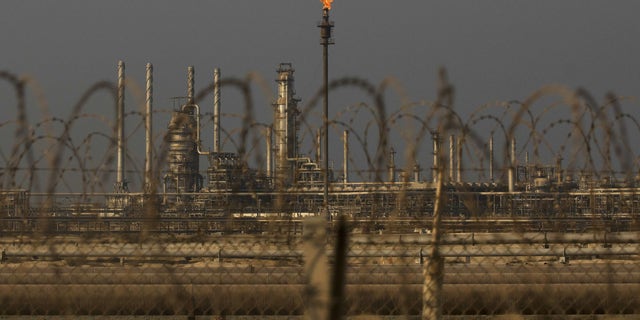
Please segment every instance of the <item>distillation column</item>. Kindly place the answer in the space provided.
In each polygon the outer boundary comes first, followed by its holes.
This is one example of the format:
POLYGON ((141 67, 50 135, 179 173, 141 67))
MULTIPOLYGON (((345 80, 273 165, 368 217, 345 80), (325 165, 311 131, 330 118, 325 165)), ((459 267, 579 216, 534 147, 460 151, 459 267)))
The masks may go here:
POLYGON ((298 131, 297 116, 298 111, 297 106, 298 100, 294 98, 295 94, 294 85, 293 69, 290 63, 281 63, 277 71, 279 76, 276 81, 278 84, 278 95, 274 107, 275 160, 275 172, 276 186, 283 187, 294 182, 295 172, 295 160, 298 155, 297 129, 298 131))
POLYGON ((189 193, 198 191, 202 188, 203 178, 199 173, 198 128, 197 121, 198 113, 194 112, 195 109, 193 105, 194 99, 194 71, 193 67, 188 67, 188 81, 187 104, 180 109, 174 111, 168 126, 167 138, 168 148, 167 156, 168 172, 165 178, 165 187, 167 192, 184 193, 189 193))

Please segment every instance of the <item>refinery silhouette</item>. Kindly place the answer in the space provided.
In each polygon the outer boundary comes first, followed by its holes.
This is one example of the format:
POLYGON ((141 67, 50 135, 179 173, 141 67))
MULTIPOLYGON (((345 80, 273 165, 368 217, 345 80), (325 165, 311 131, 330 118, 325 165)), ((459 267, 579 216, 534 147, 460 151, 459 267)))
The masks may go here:
MULTIPOLYGON (((38 229, 40 217, 60 219, 59 230, 92 230, 91 224, 72 224, 73 219, 100 217, 113 222, 146 217, 168 222, 157 230, 187 230, 182 221, 205 221, 205 230, 219 231, 223 218, 257 222, 273 219, 298 220, 308 216, 336 217, 345 216, 356 220, 399 219, 408 221, 405 228, 422 227, 431 223, 421 218, 433 215, 439 192, 444 196, 443 216, 456 220, 487 220, 482 229, 497 218, 516 219, 528 227, 541 229, 548 219, 616 220, 620 229, 634 226, 638 208, 638 167, 625 123, 639 124, 620 104, 625 99, 611 94, 599 105, 586 91, 546 85, 525 100, 482 105, 465 121, 453 108, 454 91, 444 69, 438 74, 437 100, 406 103, 391 112, 386 108, 383 93, 389 82, 377 86, 364 79, 352 77, 329 80, 329 47, 334 44, 332 33, 334 25, 329 18, 331 3, 325 1, 319 29, 323 63, 322 87, 304 106, 296 95, 293 64, 281 63, 276 70, 272 119, 260 122, 255 119, 249 79, 222 78, 219 68, 214 69, 212 83, 196 94, 194 67, 187 67, 187 96, 178 99, 165 129, 154 133, 153 65, 146 65, 145 104, 138 127, 145 127, 144 169, 126 170, 131 162, 125 128, 125 117, 132 114, 125 106, 125 62, 118 62, 116 84, 101 81, 85 93, 67 120, 53 117, 31 126, 26 120, 25 81, 7 71, 0 75, 15 87, 18 104, 18 119, 1 124, 4 128, 15 124, 14 142, 0 174, 2 181, 3 229, 18 231, 38 229), (114 95, 116 115, 108 141, 108 147, 99 165, 91 166, 93 133, 83 138, 81 143, 73 143, 73 127, 86 116, 82 109, 91 95, 102 90, 114 95), (225 128, 221 89, 238 87, 245 97, 244 111, 240 112, 241 129, 225 128), (374 103, 351 106, 338 113, 352 117, 346 120, 331 117, 329 96, 338 89, 354 87, 374 103), (342 152, 330 154, 329 133, 342 140, 342 152), (220 141, 235 131, 234 151, 223 151, 220 141), (353 124, 362 109, 374 118, 365 127, 353 124), (59 191, 69 178, 82 185, 82 191, 59 191), (62 133, 45 132, 47 122, 62 122, 62 133), (310 137, 313 155, 303 153, 301 136, 310 137), (138 191, 131 189, 128 174, 143 177, 138 191), (114 190, 104 190, 103 184, 115 173, 114 190), (202 137, 213 135, 213 146, 202 145, 202 137), (212 108, 201 103, 208 94, 214 97, 212 108), (52 141, 45 152, 35 146, 52 141), (537 114, 535 104, 550 104, 537 114), (203 131, 205 121, 213 126, 212 131, 203 131), (311 112, 322 101, 322 112, 311 112), (42 172, 50 179, 42 182, 42 172), (516 140, 519 133, 524 143, 516 140)), ((242 227, 240 232, 256 231, 260 227, 242 227)), ((116 228, 136 229, 135 224, 126 224, 116 228)), ((585 228, 584 224, 571 222, 573 228, 585 228)))

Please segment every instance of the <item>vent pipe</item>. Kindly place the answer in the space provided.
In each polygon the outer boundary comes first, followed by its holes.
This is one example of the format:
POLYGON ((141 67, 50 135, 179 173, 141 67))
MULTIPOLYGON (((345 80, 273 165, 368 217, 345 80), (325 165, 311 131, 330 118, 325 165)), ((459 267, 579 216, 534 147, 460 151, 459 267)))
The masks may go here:
POLYGON ((491 134, 489 141, 489 174, 490 182, 494 182, 494 141, 493 134, 491 134))
POLYGON ((463 148, 462 150, 463 138, 459 137, 457 141, 457 148, 456 146, 457 154, 457 182, 460 183, 462 182, 462 155, 463 148))
POLYGON ((269 178, 273 177, 272 176, 272 130, 273 130, 272 126, 270 126, 266 128, 266 176, 269 178))
POLYGON ((349 148, 349 132, 346 130, 344 130, 343 137, 343 182, 346 184, 348 181, 348 168, 349 148))
POLYGON ((439 153, 439 135, 437 131, 432 131, 433 154, 432 178, 433 184, 438 182, 438 173, 439 159, 438 161, 439 153))
POLYGON ((123 61, 119 61, 117 71, 118 75, 117 86, 117 103, 116 107, 117 129, 117 154, 116 187, 116 192, 123 192, 127 189, 124 172, 125 172, 125 159, 124 114, 124 109, 125 69, 125 65, 123 61))
POLYGON ((395 148, 391 148, 389 156, 388 178, 388 181, 392 183, 396 182, 396 176, 395 157, 396 153, 394 149, 395 148))
POLYGON ((455 148, 455 135, 450 135, 449 138, 449 181, 453 182, 455 178, 454 174, 455 164, 455 153, 456 155, 455 148))
POLYGON ((214 96, 213 125, 213 152, 216 153, 220 152, 220 105, 221 101, 220 86, 220 71, 219 67, 214 69, 213 92, 214 96))
POLYGON ((515 190, 515 169, 516 163, 515 159, 516 155, 516 140, 514 136, 510 141, 509 163, 508 180, 508 191, 510 192, 514 192, 515 190))
POLYGON ((191 105, 194 104, 194 76, 195 71, 193 66, 189 66, 188 69, 188 77, 187 82, 188 80, 187 104, 191 105))
POLYGON ((152 148, 153 144, 152 137, 152 115, 153 93, 153 67, 151 63, 146 63, 146 88, 145 133, 145 164, 144 187, 145 192, 149 192, 156 188, 152 185, 152 148))
POLYGON ((322 158, 321 154, 322 138, 322 129, 318 129, 316 135, 316 163, 319 163, 322 158))

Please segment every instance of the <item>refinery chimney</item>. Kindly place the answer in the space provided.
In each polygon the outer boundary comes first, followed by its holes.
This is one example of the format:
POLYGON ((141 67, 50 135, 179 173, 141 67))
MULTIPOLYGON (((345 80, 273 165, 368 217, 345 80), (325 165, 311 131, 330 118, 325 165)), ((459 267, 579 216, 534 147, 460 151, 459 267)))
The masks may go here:
POLYGON ((117 94, 116 111, 117 133, 117 160, 116 181, 115 192, 127 192, 127 186, 125 178, 125 148, 124 125, 124 109, 125 69, 124 61, 119 61, 117 71, 117 94))
POLYGON ((455 135, 450 135, 449 138, 449 162, 450 160, 449 167, 449 181, 453 182, 454 180, 455 157, 456 154, 455 150, 455 135))
POLYGON ((433 148, 432 146, 433 154, 432 180, 434 184, 435 183, 439 182, 438 181, 439 159, 439 152, 440 154, 439 146, 440 142, 439 133, 436 131, 432 131, 432 140, 433 148))
POLYGON ((348 169, 349 149, 349 132, 348 130, 344 130, 343 135, 343 183, 348 183, 348 169))
POLYGON ((194 85, 195 77, 194 72, 195 74, 194 67, 189 65, 188 70, 188 77, 187 100, 187 104, 191 105, 194 104, 194 91, 195 93, 194 85))
POLYGON ((489 142, 489 174, 490 182, 494 183, 494 141, 493 134, 491 134, 489 142))
POLYGON ((463 149, 462 144, 463 146, 463 138, 459 137, 457 141, 457 147, 456 145, 457 154, 456 161, 457 169, 456 167, 457 175, 457 182, 460 183, 462 182, 462 171, 463 157, 462 159, 463 154, 462 153, 463 149))
POLYGON ((396 174, 395 157, 396 153, 394 149, 395 148, 391 148, 389 156, 388 175, 388 182, 392 183, 396 182, 396 174))
POLYGON ((145 162, 144 185, 145 192, 150 192, 156 189, 152 180, 152 152, 153 148, 152 135, 152 114, 153 92, 153 67, 151 63, 146 63, 146 101, 145 108, 146 106, 145 115, 145 162))
POLYGON ((509 140, 510 144, 509 157, 508 162, 509 160, 508 173, 508 191, 510 192, 514 192, 515 190, 515 181, 516 159, 516 141, 515 137, 513 137, 509 140))
POLYGON ((220 153, 220 105, 221 101, 220 86, 220 69, 215 67, 214 72, 213 89, 214 99, 213 122, 213 153, 220 153))

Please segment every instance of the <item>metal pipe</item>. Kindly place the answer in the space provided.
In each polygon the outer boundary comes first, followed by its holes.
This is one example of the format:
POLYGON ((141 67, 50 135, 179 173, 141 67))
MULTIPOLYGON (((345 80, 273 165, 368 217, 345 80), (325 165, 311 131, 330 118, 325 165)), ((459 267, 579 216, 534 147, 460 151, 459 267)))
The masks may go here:
POLYGON ((266 176, 270 178, 271 176, 272 178, 272 126, 270 126, 266 128, 266 176))
POLYGON ((449 138, 449 181, 453 182, 455 178, 454 174, 455 162, 455 135, 450 135, 449 138))
POLYGON ((152 185, 152 149, 153 144, 152 135, 152 115, 153 93, 153 67, 151 63, 146 63, 146 95, 145 128, 145 165, 144 188, 145 192, 151 191, 152 188, 155 189, 152 185))
POLYGON ((188 70, 188 77, 187 100, 187 104, 194 104, 194 80, 195 74, 194 67, 189 65, 188 70))
POLYGON ((394 149, 395 148, 391 148, 390 155, 389 153, 388 181, 394 183, 392 182, 396 182, 396 177, 395 179, 396 174, 395 167, 395 157, 396 153, 394 149))
POLYGON ((320 127, 317 131, 316 136, 316 163, 319 163, 322 158, 321 148, 322 146, 322 130, 320 127))
POLYGON ((331 34, 333 23, 329 21, 329 9, 324 7, 322 21, 319 26, 321 33, 321 44, 323 48, 323 86, 324 90, 323 109, 323 138, 324 142, 323 147, 323 152, 322 156, 324 157, 323 174, 324 191, 323 194, 323 205, 328 215, 328 202, 329 196, 328 192, 329 184, 329 163, 328 140, 328 90, 329 92, 328 83, 328 46, 334 43, 331 34))
POLYGON ((456 159, 457 161, 457 182, 460 183, 462 182, 462 154, 463 149, 462 151, 463 138, 459 137, 457 141, 457 147, 456 145, 457 155, 456 159))
POLYGON ((121 192, 126 191, 126 184, 124 172, 125 172, 125 158, 124 113, 124 103, 125 95, 124 97, 125 81, 125 65, 123 61, 119 61, 118 64, 117 103, 116 109, 117 125, 117 168, 116 187, 116 191, 121 192))
POLYGON ((514 192, 515 190, 515 167, 516 163, 515 159, 516 155, 516 140, 514 136, 511 140, 509 156, 509 160, 508 181, 508 188, 509 192, 514 192))
POLYGON ((491 182, 495 181, 494 180, 494 141, 493 134, 491 134, 489 142, 489 177, 491 182))
POLYGON ((439 163, 438 159, 439 155, 439 135, 437 131, 432 131, 432 138, 433 148, 432 146, 433 154, 432 179, 433 183, 437 183, 438 181, 438 169, 439 163))
POLYGON ((214 80, 213 92, 214 96, 213 133, 213 152, 216 153, 220 152, 220 105, 221 101, 220 84, 220 69, 215 67, 214 72, 214 80))
POLYGON ((198 105, 196 104, 188 104, 183 106, 183 111, 184 111, 188 108, 194 108, 196 111, 194 115, 194 116, 196 120, 196 145, 198 154, 203 155, 208 155, 212 152, 208 152, 202 151, 201 147, 200 130, 200 109, 198 105))
POLYGON ((343 182, 346 184, 348 181, 348 168, 349 148, 349 134, 348 130, 344 130, 343 137, 343 182))

